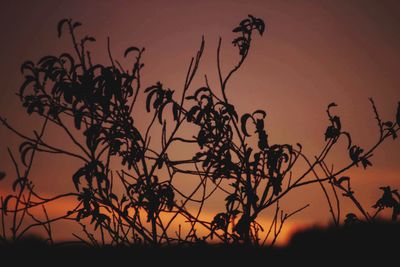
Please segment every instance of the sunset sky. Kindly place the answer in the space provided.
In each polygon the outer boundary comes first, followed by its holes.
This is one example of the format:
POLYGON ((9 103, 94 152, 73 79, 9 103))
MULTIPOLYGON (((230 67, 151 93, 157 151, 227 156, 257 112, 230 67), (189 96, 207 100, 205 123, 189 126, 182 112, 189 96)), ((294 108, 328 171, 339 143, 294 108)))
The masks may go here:
MULTIPOLYGON (((326 113, 326 106, 333 101, 338 105, 334 113, 340 115, 344 129, 352 134, 354 143, 364 147, 372 146, 378 137, 378 130, 368 98, 373 97, 384 120, 394 120, 400 95, 400 2, 395 0, 334 0, 287 0, 165 1, 17 1, 0 4, 0 34, 1 38, 0 61, 0 116, 6 117, 13 126, 30 135, 40 127, 36 117, 26 115, 16 94, 23 80, 19 67, 27 59, 35 61, 45 55, 73 51, 68 38, 57 39, 57 23, 60 19, 69 18, 82 22, 81 32, 95 37, 97 42, 89 45, 94 58, 100 62, 107 62, 106 46, 109 35, 114 57, 123 59, 123 53, 128 46, 145 47, 142 81, 144 88, 159 81, 180 93, 183 85, 188 64, 200 45, 202 34, 206 41, 204 57, 191 90, 204 85, 204 73, 208 76, 211 87, 217 86, 216 50, 219 36, 222 36, 222 60, 225 73, 237 60, 237 49, 230 44, 234 36, 232 30, 248 13, 265 20, 267 30, 262 37, 255 37, 249 56, 243 67, 230 82, 227 95, 240 114, 263 108, 268 113, 266 123, 271 142, 296 144, 301 142, 305 153, 311 158, 321 150, 324 144, 324 132, 329 123, 326 113)), ((366 170, 359 168, 347 172, 353 179, 353 188, 367 210, 372 211, 371 207, 380 195, 379 186, 389 185, 400 190, 400 142, 389 140, 372 157, 373 167, 366 170)), ((71 178, 77 163, 61 156, 52 158, 38 155, 31 174, 37 189, 48 195, 74 190, 71 178)), ((280 205, 289 212, 309 203, 310 207, 299 214, 288 223, 288 230, 313 224, 329 223, 329 210, 319 186, 311 186, 306 190, 299 190, 288 196, 280 205)), ((17 153, 21 140, 0 126, 0 169, 7 173, 6 179, 0 183, 0 192, 6 192, 15 175, 6 147, 17 153)), ((328 163, 340 166, 349 163, 345 143, 341 143, 329 159, 328 163)), ((224 202, 211 203, 206 212, 210 218, 224 208, 224 202)), ((55 131, 47 134, 48 141, 64 145, 64 137, 55 131)), ((344 211, 356 212, 351 203, 344 199, 344 211)), ((138 124, 145 124, 147 117, 138 115, 138 124)), ((260 219, 267 223, 270 218, 268 212, 260 219)), ((183 188, 190 187, 190 180, 181 182, 183 188)), ((64 201, 56 209, 68 206, 64 201)), ((177 155, 189 153, 178 149, 177 155)), ((145 109, 137 110, 138 114, 145 113, 145 109)), ((120 60, 128 65, 128 60, 120 60)))

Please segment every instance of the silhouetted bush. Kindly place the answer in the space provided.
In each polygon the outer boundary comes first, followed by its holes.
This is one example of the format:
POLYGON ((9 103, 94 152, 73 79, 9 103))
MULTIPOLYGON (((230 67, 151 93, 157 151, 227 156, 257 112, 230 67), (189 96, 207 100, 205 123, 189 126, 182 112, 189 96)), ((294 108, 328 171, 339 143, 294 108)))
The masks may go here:
MULTIPOLYGON (((318 183, 325 194, 335 226, 344 222, 349 225, 364 221, 373 223, 382 209, 392 209, 392 221, 398 220, 400 198, 398 191, 382 186, 383 196, 376 202, 374 214, 370 214, 356 198, 346 171, 355 167, 372 167, 372 153, 388 138, 396 139, 400 128, 400 103, 395 120, 382 120, 372 99, 371 104, 377 122, 379 135, 376 143, 369 148, 362 148, 354 143, 349 132, 345 131, 339 116, 335 114, 336 103, 327 105, 328 125, 325 132, 325 145, 314 159, 304 154, 301 144, 273 144, 269 138, 270 131, 265 128, 267 113, 263 109, 239 115, 229 97, 228 83, 243 65, 249 53, 253 40, 265 32, 265 25, 263 20, 250 15, 232 30, 237 36, 232 42, 238 50, 238 62, 224 75, 221 68, 221 38, 217 49, 218 85, 211 87, 205 75, 205 86, 194 89, 190 87, 196 74, 204 51, 204 37, 196 56, 191 59, 181 96, 159 82, 142 90, 141 80, 143 48, 129 47, 123 55, 133 62, 129 68, 123 67, 113 56, 108 42, 109 65, 100 64, 93 59, 87 46, 97 40, 89 35, 78 37, 77 30, 82 24, 68 19, 61 20, 58 25, 58 37, 67 35, 71 38, 73 52, 42 57, 38 62, 27 61, 20 66, 25 78, 18 95, 27 113, 42 117, 42 127, 31 136, 24 135, 12 126, 5 118, 1 118, 2 124, 25 141, 19 147, 21 165, 9 150, 17 175, 12 187, 15 193, 1 198, 2 222, 2 238, 4 242, 20 240, 34 228, 43 228, 47 235, 45 242, 53 244, 51 223, 61 220, 74 220, 82 226, 84 236, 75 235, 79 241, 90 246, 100 247, 108 244, 118 246, 150 245, 154 246, 201 245, 212 240, 228 245, 274 245, 287 219, 304 209, 307 205, 287 213, 281 210, 278 202, 296 188, 307 190, 307 185, 318 183), (79 160, 82 164, 71 176, 76 191, 44 199, 35 189, 29 175, 35 153, 62 154, 79 160), (334 169, 328 166, 327 157, 332 149, 342 138, 346 141, 350 163, 334 169), (206 201, 218 190, 226 195, 221 211, 210 221, 203 221, 200 216, 206 201), (46 204, 58 199, 73 196, 77 201, 77 206, 60 217, 52 217, 47 213, 46 204), (57 147, 45 140, 44 135, 50 124, 61 129, 74 144, 73 149, 57 147), (197 184, 191 194, 185 194, 176 189, 174 177, 182 173, 197 184), (193 154, 190 158, 176 160, 169 152, 171 144, 184 143, 193 154), (347 214, 343 221, 340 206, 341 194, 353 202, 363 217, 359 218, 353 213, 347 214), (275 210, 270 228, 260 225, 256 219, 267 209, 275 210), (145 112, 152 116, 145 130, 137 129, 136 119, 145 112), (171 230, 171 224, 180 217, 186 219, 189 231, 171 230), (146 111, 140 112, 137 108, 138 96, 146 93, 146 111), (42 206, 45 220, 30 212, 31 208, 42 206), (13 216, 10 232, 5 225, 5 216, 13 216), (110 166, 110 159, 119 161, 121 165, 117 168, 110 166), (191 138, 182 133, 182 129, 196 132, 191 138), (153 128, 159 128, 160 136, 151 135, 153 128), (197 211, 187 209, 189 203, 198 207, 197 211), (28 218, 33 222, 26 226, 21 222, 28 218), (206 234, 199 234, 198 227, 205 228, 206 234), (306 162, 306 168, 302 169, 298 162, 306 162), (172 214, 171 218, 165 220, 164 214, 172 214), (327 193, 332 190, 333 198, 327 193), (265 238, 260 232, 267 233, 265 238)), ((347 232, 352 226, 337 231, 347 232)))

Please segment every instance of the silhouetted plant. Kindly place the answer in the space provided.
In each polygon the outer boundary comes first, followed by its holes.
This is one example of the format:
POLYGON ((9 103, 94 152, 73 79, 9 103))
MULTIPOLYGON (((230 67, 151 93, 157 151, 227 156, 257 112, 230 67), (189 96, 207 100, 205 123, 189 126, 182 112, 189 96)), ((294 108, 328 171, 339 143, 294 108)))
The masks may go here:
MULTIPOLYGON (((204 37, 196 56, 191 59, 181 96, 177 97, 174 90, 167 88, 160 82, 146 88, 146 111, 153 116, 144 132, 137 128, 135 120, 141 114, 134 108, 142 89, 141 79, 143 48, 133 47, 127 48, 123 56, 132 59, 131 67, 127 70, 113 57, 108 39, 109 66, 94 62, 87 45, 97 40, 90 36, 78 37, 77 29, 82 24, 65 18, 58 23, 58 36, 69 34, 75 54, 64 53, 59 56, 44 56, 36 64, 29 60, 22 65, 21 72, 26 76, 18 94, 28 114, 38 114, 44 122, 41 132, 30 136, 22 134, 1 117, 2 124, 23 139, 20 149, 21 161, 25 169, 21 169, 10 150, 10 155, 17 172, 17 178, 13 185, 14 194, 5 197, 1 202, 3 232, 2 239, 7 240, 4 218, 10 212, 14 217, 11 230, 11 240, 18 240, 35 226, 44 228, 52 243, 51 223, 60 220, 75 220, 82 225, 86 238, 74 235, 83 242, 96 246, 100 243, 85 226, 93 224, 104 245, 107 241, 118 245, 149 244, 153 245, 203 242, 215 238, 224 243, 265 244, 267 239, 272 236, 271 245, 275 243, 286 220, 309 205, 289 213, 280 210, 279 201, 294 189, 318 182, 326 197, 334 223, 338 226, 341 222, 339 191, 352 200, 367 222, 374 220, 383 208, 393 208, 393 221, 398 218, 400 198, 396 190, 384 186, 384 194, 373 207, 378 210, 371 216, 357 200, 350 185, 350 178, 343 175, 346 170, 360 165, 364 168, 371 166, 372 153, 389 137, 395 139, 400 128, 400 104, 394 121, 382 121, 371 98, 371 102, 379 129, 379 140, 370 148, 364 149, 353 143, 350 133, 343 130, 339 116, 333 114, 334 102, 328 105, 327 112, 329 123, 325 133, 325 145, 318 156, 312 158, 305 155, 300 144, 272 144, 265 123, 268 114, 262 109, 239 115, 229 100, 228 83, 233 75, 241 68, 249 53, 254 37, 264 34, 265 24, 262 20, 249 15, 232 31, 239 35, 232 42, 239 50, 239 61, 224 76, 221 66, 221 38, 217 48, 218 86, 210 86, 206 77, 205 86, 191 90, 192 81, 196 74, 204 51, 204 37), (29 175, 35 152, 66 155, 80 160, 81 165, 71 177, 76 191, 44 199, 35 190, 29 175), (51 145, 42 137, 49 122, 63 130, 75 146, 69 150, 51 145), (65 197, 76 197, 77 207, 58 218, 49 218, 44 204, 65 197), (346 140, 350 163, 335 169, 327 167, 328 154, 341 138, 346 140), (202 221, 200 217, 204 204, 218 190, 226 194, 225 201, 212 221, 202 221), (174 178, 178 173, 201 178, 192 193, 185 195, 176 188, 174 178), (174 160, 168 152, 172 144, 176 142, 198 146, 192 157, 182 160, 174 160), (264 240, 259 234, 265 228, 256 219, 267 209, 275 209, 273 220, 264 240), (186 218, 190 231, 171 233, 170 226, 179 217, 186 218), (157 150, 150 132, 158 123, 161 130, 161 148, 157 150), (42 205, 46 220, 38 220, 29 209, 42 205), (184 126, 197 131, 192 138, 182 137, 179 132, 184 126), (35 222, 22 229, 22 222, 27 214, 35 222), (111 168, 110 158, 118 159, 121 164, 120 169, 111 168), (200 236, 196 230, 199 225, 208 230, 207 234, 200 236), (198 204, 198 211, 194 212, 187 208, 188 203, 198 204), (297 166, 300 159, 308 165, 304 170, 297 166), (213 189, 207 193, 207 181, 211 182, 213 189), (171 112, 172 120, 166 119, 165 112, 171 112), (162 216, 168 213, 174 215, 169 220, 162 216), (333 191, 334 199, 328 194, 328 187, 333 191), (199 192, 202 196, 198 199, 193 197, 199 192)), ((345 224, 360 220, 352 213, 346 216, 345 224)))

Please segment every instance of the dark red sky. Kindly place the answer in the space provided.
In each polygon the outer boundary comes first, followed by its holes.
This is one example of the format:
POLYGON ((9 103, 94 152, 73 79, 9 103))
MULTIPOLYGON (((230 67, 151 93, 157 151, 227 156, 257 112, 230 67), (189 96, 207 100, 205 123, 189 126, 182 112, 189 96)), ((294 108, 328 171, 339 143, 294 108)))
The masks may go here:
MULTIPOLYGON (((211 84, 216 84, 216 48, 219 36, 223 37, 223 57, 225 69, 235 62, 236 50, 230 44, 233 37, 231 30, 240 20, 250 14, 263 18, 268 26, 264 37, 255 39, 254 46, 244 67, 232 81, 228 93, 240 112, 248 112, 261 108, 267 110, 269 134, 273 142, 303 143, 307 155, 313 156, 322 148, 324 131, 328 123, 325 111, 327 104, 335 101, 339 106, 337 113, 341 115, 344 128, 353 134, 354 142, 362 146, 369 146, 379 137, 368 98, 373 97, 383 117, 393 120, 400 95, 400 1, 330 1, 318 0, 230 1, 12 1, 0 7, 0 34, 1 38, 0 61, 0 115, 8 118, 18 128, 29 134, 37 126, 35 119, 25 115, 15 94, 23 80, 18 68, 22 62, 28 59, 36 60, 46 54, 57 54, 71 48, 65 39, 57 39, 56 24, 61 18, 71 18, 83 22, 82 31, 96 37, 97 42, 91 46, 94 56, 101 61, 105 61, 106 37, 110 36, 115 57, 121 57, 125 48, 132 45, 145 47, 143 81, 145 87, 160 80, 167 86, 179 91, 184 81, 185 72, 190 58, 196 50, 203 34, 206 40, 205 56, 195 86, 203 85, 203 74, 207 73, 211 84)), ((388 141, 373 157, 374 168, 366 171, 358 169, 350 173, 354 178, 354 188, 367 208, 371 206, 380 193, 377 188, 381 185, 388 184, 400 189, 400 142, 388 141)), ((72 164, 62 159, 39 157, 33 171, 39 187, 49 193, 71 187, 72 164)), ((311 202, 311 207, 297 217, 297 223, 325 222, 329 219, 328 209, 322 198, 322 193, 317 187, 306 193, 296 193, 283 204, 290 210, 311 202)), ((16 151, 19 140, 0 127, 0 169, 13 173, 6 152, 7 145, 16 151)), ((347 162, 347 155, 335 152, 330 162, 339 165, 347 162)), ((63 138, 55 132, 47 136, 51 141, 62 142, 63 138)), ((210 207, 210 211, 219 209, 217 205, 210 207)))

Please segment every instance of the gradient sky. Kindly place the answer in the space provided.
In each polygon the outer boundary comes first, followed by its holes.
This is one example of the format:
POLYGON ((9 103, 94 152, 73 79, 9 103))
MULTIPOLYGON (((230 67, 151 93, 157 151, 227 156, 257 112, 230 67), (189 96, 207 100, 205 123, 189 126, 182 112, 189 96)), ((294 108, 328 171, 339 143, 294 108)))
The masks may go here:
MULTIPOLYGON (((13 125, 28 134, 38 127, 36 119, 26 115, 15 95, 23 79, 19 70, 20 64, 28 59, 36 61, 42 56, 71 50, 70 44, 64 39, 57 39, 56 23, 63 18, 72 18, 83 23, 81 31, 95 36, 98 41, 90 46, 94 57, 101 62, 106 62, 106 37, 110 36, 113 53, 116 58, 122 58, 123 52, 130 45, 147 47, 143 59, 145 63, 142 82, 145 87, 161 81, 168 87, 181 91, 190 57, 194 55, 203 34, 206 41, 205 55, 193 88, 204 84, 203 74, 208 74, 211 86, 217 86, 216 51, 219 36, 223 37, 222 56, 224 72, 235 62, 237 51, 230 43, 234 36, 231 29, 250 13, 264 19, 268 28, 262 38, 255 38, 248 60, 238 74, 231 81, 227 94, 240 113, 250 112, 257 109, 264 109, 268 112, 267 125, 271 142, 284 143, 302 143, 306 154, 312 157, 321 149, 324 143, 323 135, 328 123, 325 110, 328 103, 335 102, 340 106, 334 111, 341 116, 344 129, 352 133, 354 142, 363 147, 371 146, 379 136, 368 98, 374 98, 383 119, 393 120, 400 96, 400 1, 322 0, 198 1, 43 1, 15 1, 3 2, 0 11, 0 35, 2 39, 0 53, 0 115, 8 118, 13 125)), ((349 173, 353 178, 353 188, 368 210, 380 194, 378 186, 387 185, 400 189, 400 142, 389 141, 381 147, 372 160, 374 167, 365 171, 360 168, 349 173)), ((32 176, 40 190, 47 195, 73 189, 70 177, 76 163, 60 158, 51 159, 39 155, 34 166, 32 176)), ((329 219, 328 207, 324 201, 322 191, 314 185, 308 191, 294 192, 281 204, 288 212, 309 203, 310 207, 291 221, 291 227, 317 223, 326 223, 329 219)), ((0 185, 0 191, 5 191, 14 174, 6 150, 7 146, 17 153, 20 140, 0 126, 0 170, 5 170, 9 177, 0 185)), ((329 163, 340 165, 348 162, 347 155, 335 150, 329 163)), ((62 143, 65 138, 54 131, 47 136, 51 141, 62 143)), ((216 203, 207 210, 211 215, 222 210, 223 203, 216 203)), ((344 200, 346 212, 354 209, 344 200)), ((182 187, 190 186, 188 181, 182 181, 182 187)), ((344 151, 345 147, 343 143, 339 150, 344 151)))

